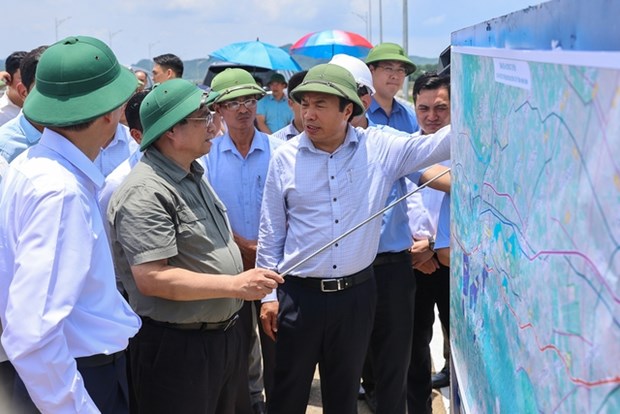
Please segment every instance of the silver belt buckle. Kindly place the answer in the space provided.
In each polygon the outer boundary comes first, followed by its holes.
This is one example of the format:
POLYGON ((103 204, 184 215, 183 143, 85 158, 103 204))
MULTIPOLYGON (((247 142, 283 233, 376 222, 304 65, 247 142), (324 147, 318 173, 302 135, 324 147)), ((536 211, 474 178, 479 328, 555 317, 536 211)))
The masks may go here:
POLYGON ((321 282, 321 291, 324 292, 336 292, 344 289, 343 285, 342 284, 343 280, 341 279, 322 279, 321 282), (331 288, 326 286, 326 283, 330 283, 331 282, 336 282, 336 284, 335 288, 331 288))

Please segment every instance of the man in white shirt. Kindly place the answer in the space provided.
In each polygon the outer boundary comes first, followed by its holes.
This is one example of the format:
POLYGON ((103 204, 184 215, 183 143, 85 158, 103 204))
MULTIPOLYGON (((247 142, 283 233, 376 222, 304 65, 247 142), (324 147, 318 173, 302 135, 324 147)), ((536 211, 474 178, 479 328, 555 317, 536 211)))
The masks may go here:
POLYGON ((24 112, 28 119, 46 127, 38 145, 31 147, 13 161, 1 183, 0 218, 0 315, 3 328, 2 345, 38 409, 49 413, 128 413, 126 368, 123 351, 140 326, 140 321, 116 289, 112 259, 96 197, 105 178, 93 163, 103 143, 114 133, 119 121, 123 104, 136 89, 137 81, 134 75, 119 64, 112 51, 101 41, 90 37, 78 36, 64 39, 48 48, 40 58, 35 85, 24 103, 24 112))

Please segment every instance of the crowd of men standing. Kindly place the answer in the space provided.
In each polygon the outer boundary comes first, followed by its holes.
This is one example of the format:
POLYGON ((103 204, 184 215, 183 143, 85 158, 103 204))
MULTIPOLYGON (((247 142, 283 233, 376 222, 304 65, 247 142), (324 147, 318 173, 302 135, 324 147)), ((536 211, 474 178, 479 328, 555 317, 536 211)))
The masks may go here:
POLYGON ((270 95, 243 69, 228 69, 216 76, 207 91, 183 79, 183 62, 172 53, 155 57, 151 81, 146 73, 122 68, 110 48, 96 38, 77 36, 27 52, 16 52, 7 61, 8 91, 0 101, 0 116, 14 111, 0 128, 0 311, 2 334, 0 353, 0 405, 11 412, 196 413, 305 413, 315 368, 319 366, 324 413, 355 413, 361 391, 376 413, 430 413, 432 381, 429 345, 436 302, 442 323, 448 329, 449 248, 449 173, 434 179, 446 170, 451 138, 449 76, 425 73, 414 84, 414 109, 394 97, 416 67, 398 44, 384 43, 373 47, 365 61, 341 54, 288 80, 277 74, 269 80, 270 95), (343 238, 345 232, 426 182, 438 191, 422 190, 343 238))

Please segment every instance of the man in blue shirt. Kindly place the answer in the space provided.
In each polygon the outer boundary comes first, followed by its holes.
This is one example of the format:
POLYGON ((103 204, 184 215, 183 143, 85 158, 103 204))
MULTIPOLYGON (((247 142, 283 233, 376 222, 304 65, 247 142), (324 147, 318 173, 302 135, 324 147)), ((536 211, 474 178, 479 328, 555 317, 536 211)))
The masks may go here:
POLYGON ((270 134, 279 130, 288 124, 293 118, 293 113, 288 104, 288 100, 285 92, 287 83, 283 75, 276 73, 269 79, 268 86, 272 93, 264 97, 259 101, 256 120, 258 128, 263 132, 270 134))
POLYGON ((368 117, 377 125, 387 125, 398 130, 410 133, 416 132, 419 128, 414 111, 409 105, 400 102, 394 97, 402 88, 405 77, 410 75, 416 70, 416 66, 409 58, 402 47, 393 43, 382 43, 372 48, 367 57, 366 62, 370 69, 373 77, 373 84, 376 90, 370 107, 368 111, 368 117))
POLYGON ((262 326, 276 341, 276 367, 274 387, 268 406, 268 413, 305 414, 309 390, 317 362, 321 375, 324 412, 356 413, 360 377, 374 318, 377 293, 372 266, 379 243, 381 220, 374 220, 325 249, 327 244, 383 208, 393 183, 399 178, 449 157, 449 127, 432 136, 414 140, 406 135, 397 135, 375 128, 363 129, 349 127, 350 120, 365 111, 357 92, 358 87, 352 75, 344 68, 329 63, 311 68, 301 84, 290 94, 302 107, 304 132, 280 147, 271 160, 264 190, 256 265, 288 275, 275 295, 266 295, 261 311, 262 326))
MULTIPOLYGON (((9 163, 22 152, 39 141, 43 130, 43 126, 33 123, 25 117, 22 111, 17 116, 0 127, 0 155, 9 163)), ((21 83, 17 85, 18 93, 25 99, 28 94, 34 86, 36 69, 41 54, 46 50, 47 46, 41 46, 27 53, 20 63, 21 83)))
MULTIPOLYGON (((242 69, 233 68, 226 70, 213 78, 212 90, 220 94, 212 106, 224 120, 227 126, 227 132, 222 136, 213 139, 211 151, 204 157, 208 178, 215 191, 226 206, 235 240, 241 252, 245 270, 253 269, 255 264, 260 210, 264 183, 272 153, 283 141, 265 134, 254 127, 256 113, 257 101, 264 93, 249 73, 242 69)), ((256 308, 260 306, 260 301, 246 301, 240 313, 240 326, 244 327, 244 345, 249 353, 254 350, 249 372, 250 402, 256 413, 264 412, 264 403, 262 393, 264 387, 268 398, 272 379, 273 363, 275 350, 273 340, 263 334, 260 338, 264 357, 264 374, 261 378, 260 357, 260 348, 258 342, 256 308), (263 388, 263 376, 265 381, 263 388)), ((236 411, 240 414, 249 408, 240 402, 241 408, 236 411)))

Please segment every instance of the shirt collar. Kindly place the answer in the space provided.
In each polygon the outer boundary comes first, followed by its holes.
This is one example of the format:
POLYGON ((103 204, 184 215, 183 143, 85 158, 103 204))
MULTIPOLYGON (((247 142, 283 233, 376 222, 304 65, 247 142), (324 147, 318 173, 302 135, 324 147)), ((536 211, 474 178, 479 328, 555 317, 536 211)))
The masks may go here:
MULTIPOLYGON (((269 146, 267 135, 259 131, 255 127, 253 136, 252 141, 248 155, 254 151, 259 150, 264 152, 268 150, 268 144, 269 146)), ((227 132, 222 138, 222 143, 220 147, 220 152, 230 151, 240 155, 232 139, 227 132)))
POLYGON ((204 171, 203 167, 196 161, 193 161, 190 167, 190 174, 186 171, 175 162, 164 155, 154 146, 149 146, 143 154, 143 159, 151 161, 149 164, 155 169, 170 177, 174 182, 179 183, 184 179, 189 176, 195 179, 198 177, 202 178, 204 171))
POLYGON ((128 142, 127 133, 126 127, 122 124, 119 123, 117 127, 114 135, 112 140, 108 145, 106 148, 107 149, 111 148, 119 144, 119 143, 128 142))
MULTIPOLYGON (((347 132, 345 138, 343 142, 334 152, 334 154, 338 152, 343 148, 350 146, 357 146, 359 140, 356 131, 356 129, 349 124, 347 124, 347 132)), ((304 148, 310 151, 315 152, 319 151, 314 145, 307 135, 305 131, 300 135, 299 145, 299 149, 304 148)))
POLYGON ((61 135, 53 131, 46 128, 41 136, 39 144, 48 148, 56 153, 68 161, 94 183, 97 188, 101 188, 105 182, 105 177, 92 161, 78 148, 70 141, 61 135))
POLYGON ((21 110, 18 116, 18 121, 21 127, 24 132, 25 139, 27 140, 29 144, 36 144, 40 139, 42 134, 24 115, 21 110))
MULTIPOLYGON (((367 112, 376 113, 374 112, 380 111, 384 113, 385 115, 385 112, 375 99, 374 97, 373 97, 369 108, 367 112)), ((400 104, 397 100, 393 98, 392 101, 392 109, 391 113, 397 113, 401 111, 402 109, 400 104)))

